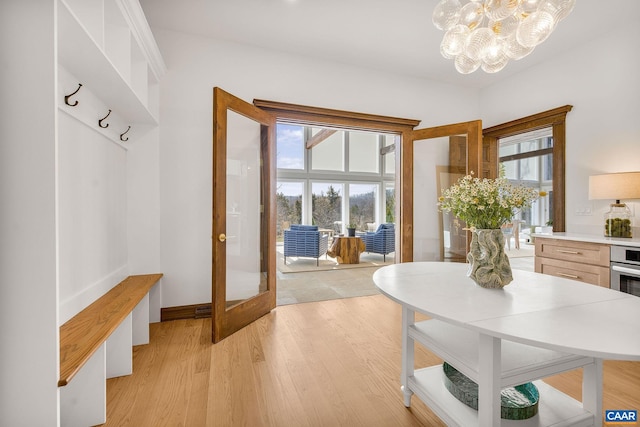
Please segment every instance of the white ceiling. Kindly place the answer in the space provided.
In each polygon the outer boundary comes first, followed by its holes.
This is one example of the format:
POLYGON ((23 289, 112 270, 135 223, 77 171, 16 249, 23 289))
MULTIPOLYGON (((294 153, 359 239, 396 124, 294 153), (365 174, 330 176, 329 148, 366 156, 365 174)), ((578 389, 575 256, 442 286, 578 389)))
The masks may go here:
POLYGON ((637 25, 640 14, 640 0, 578 0, 572 13, 562 21, 552 35, 529 56, 519 61, 511 61, 506 68, 495 74, 487 74, 480 70, 466 76, 456 72, 452 61, 443 58, 438 51, 443 33, 435 28, 431 21, 431 14, 438 0, 140 0, 141 4, 152 29, 162 28, 292 53, 466 86, 481 88, 535 65, 624 24, 637 25))

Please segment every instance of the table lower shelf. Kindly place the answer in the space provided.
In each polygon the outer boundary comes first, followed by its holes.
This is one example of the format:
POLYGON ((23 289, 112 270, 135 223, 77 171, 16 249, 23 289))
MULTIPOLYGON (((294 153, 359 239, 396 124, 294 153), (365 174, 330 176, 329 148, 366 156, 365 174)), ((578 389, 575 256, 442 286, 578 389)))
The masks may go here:
MULTIPOLYGON (((549 376, 583 367, 595 363, 593 358, 565 353, 527 345, 506 340, 501 340, 501 384, 502 388, 518 385, 549 376)), ((474 382, 479 383, 479 363, 478 359, 479 333, 474 331, 434 319, 415 323, 408 330, 409 336, 454 367, 474 382)))
MULTIPOLYGON (((443 373, 442 364, 432 367, 416 370, 413 376, 409 378, 409 387, 415 394, 419 398, 449 426, 478 426, 478 412, 459 401, 446 389, 443 379, 443 373)), ((527 420, 502 420, 501 426, 511 427, 574 426, 586 427, 594 425, 594 415, 584 410, 581 403, 547 384, 539 380, 533 382, 538 388, 540 395, 539 410, 537 415, 527 420)))

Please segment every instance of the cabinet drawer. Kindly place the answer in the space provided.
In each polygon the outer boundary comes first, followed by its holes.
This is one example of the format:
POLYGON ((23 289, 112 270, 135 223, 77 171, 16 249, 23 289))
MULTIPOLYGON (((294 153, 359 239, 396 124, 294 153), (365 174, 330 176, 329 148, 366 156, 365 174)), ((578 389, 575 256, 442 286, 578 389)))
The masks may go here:
POLYGON ((604 267, 593 265, 571 262, 560 260, 547 258, 543 258, 536 256, 535 261, 535 271, 559 277, 567 278, 587 283, 610 288, 610 271, 608 267, 604 267))
POLYGON ((610 260, 610 245, 585 242, 542 238, 536 237, 535 246, 535 252, 536 258, 540 257, 551 258, 558 260, 562 260, 600 266, 609 268, 610 260))

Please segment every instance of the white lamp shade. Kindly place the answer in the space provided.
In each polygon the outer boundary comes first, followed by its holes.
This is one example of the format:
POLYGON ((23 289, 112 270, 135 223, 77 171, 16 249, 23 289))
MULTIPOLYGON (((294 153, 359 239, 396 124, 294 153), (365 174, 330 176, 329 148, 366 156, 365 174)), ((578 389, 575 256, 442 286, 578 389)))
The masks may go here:
POLYGON ((589 200, 600 199, 612 199, 616 200, 629 199, 636 199, 640 198, 640 172, 625 172, 618 173, 589 176, 589 200))

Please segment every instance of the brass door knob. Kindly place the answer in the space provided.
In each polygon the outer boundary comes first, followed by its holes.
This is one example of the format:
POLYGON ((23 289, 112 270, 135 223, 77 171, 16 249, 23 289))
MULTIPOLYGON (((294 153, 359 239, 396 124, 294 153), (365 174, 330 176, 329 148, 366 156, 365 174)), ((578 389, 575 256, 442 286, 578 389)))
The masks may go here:
POLYGON ((226 239, 226 235, 223 233, 221 233, 218 237, 218 238, 220 242, 224 242, 226 239))

